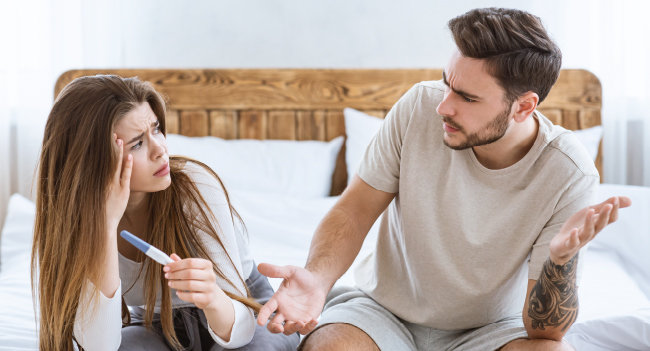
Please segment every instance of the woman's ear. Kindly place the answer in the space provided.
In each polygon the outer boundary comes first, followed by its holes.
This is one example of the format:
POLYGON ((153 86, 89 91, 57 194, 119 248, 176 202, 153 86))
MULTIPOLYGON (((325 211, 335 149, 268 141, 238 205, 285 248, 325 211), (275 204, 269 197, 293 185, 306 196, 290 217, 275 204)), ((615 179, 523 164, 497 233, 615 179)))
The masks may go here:
POLYGON ((536 108, 539 101, 539 97, 536 92, 528 91, 519 97, 515 102, 516 106, 515 107, 514 120, 519 123, 524 121, 533 113, 536 108))

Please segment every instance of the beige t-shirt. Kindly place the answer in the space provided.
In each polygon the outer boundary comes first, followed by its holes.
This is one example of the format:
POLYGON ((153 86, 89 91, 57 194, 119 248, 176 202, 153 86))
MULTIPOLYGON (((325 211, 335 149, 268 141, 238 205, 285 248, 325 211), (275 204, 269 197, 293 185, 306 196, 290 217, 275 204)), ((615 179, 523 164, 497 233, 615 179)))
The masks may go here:
POLYGON ((468 329, 485 325, 522 312, 528 279, 538 279, 549 250, 549 243, 567 218, 579 210, 591 204, 599 179, 594 163, 574 135, 536 112, 539 128, 537 137, 531 149, 520 161, 505 169, 491 170, 480 164, 471 148, 459 151, 453 150, 443 144, 442 120, 435 110, 444 96, 445 86, 439 81, 417 83, 393 106, 381 128, 368 148, 357 174, 375 189, 398 194, 383 215, 375 253, 366 258, 355 273, 356 282, 362 290, 397 316, 407 321, 442 330, 468 329))

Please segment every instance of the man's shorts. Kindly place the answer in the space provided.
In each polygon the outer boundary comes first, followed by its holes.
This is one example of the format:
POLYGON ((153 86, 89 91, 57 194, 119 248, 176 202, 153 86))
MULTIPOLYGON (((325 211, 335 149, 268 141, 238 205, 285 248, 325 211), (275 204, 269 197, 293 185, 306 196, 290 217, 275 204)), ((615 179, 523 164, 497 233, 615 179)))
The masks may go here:
MULTIPOLYGON (((513 340, 527 337, 521 315, 513 316, 485 326, 473 329, 450 331, 439 330, 407 322, 397 317, 360 290, 348 287, 337 287, 332 290, 329 295, 318 325, 315 330, 327 324, 342 323, 354 325, 369 335, 381 350, 401 351, 424 350, 438 350, 477 351, 496 350, 513 340)), ((308 340, 308 335, 303 341, 308 340)))

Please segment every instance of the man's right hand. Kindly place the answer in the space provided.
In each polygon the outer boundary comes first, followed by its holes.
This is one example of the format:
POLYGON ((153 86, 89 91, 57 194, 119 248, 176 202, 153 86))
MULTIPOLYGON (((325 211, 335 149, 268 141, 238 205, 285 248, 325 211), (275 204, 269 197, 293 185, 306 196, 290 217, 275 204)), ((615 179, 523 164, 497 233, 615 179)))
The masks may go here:
POLYGON ((284 279, 280 287, 266 304, 260 310, 257 320, 259 325, 263 325, 271 318, 267 326, 268 330, 274 333, 282 333, 289 335, 298 332, 304 335, 312 331, 317 324, 317 319, 323 308, 327 294, 330 288, 318 275, 303 268, 295 266, 279 266, 263 263, 258 266, 259 272, 267 277, 284 279), (275 311, 275 316, 270 317, 275 311))

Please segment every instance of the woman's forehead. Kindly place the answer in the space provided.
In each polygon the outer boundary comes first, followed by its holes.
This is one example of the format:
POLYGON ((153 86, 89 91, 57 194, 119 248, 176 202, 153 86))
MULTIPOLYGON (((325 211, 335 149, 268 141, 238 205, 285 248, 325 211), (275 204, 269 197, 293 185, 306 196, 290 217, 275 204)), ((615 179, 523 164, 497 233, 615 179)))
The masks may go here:
POLYGON ((142 103, 135 108, 130 111, 121 118, 116 125, 116 129, 123 132, 132 131, 144 131, 148 129, 151 125, 156 123, 158 120, 156 116, 150 107, 148 103, 142 103))

